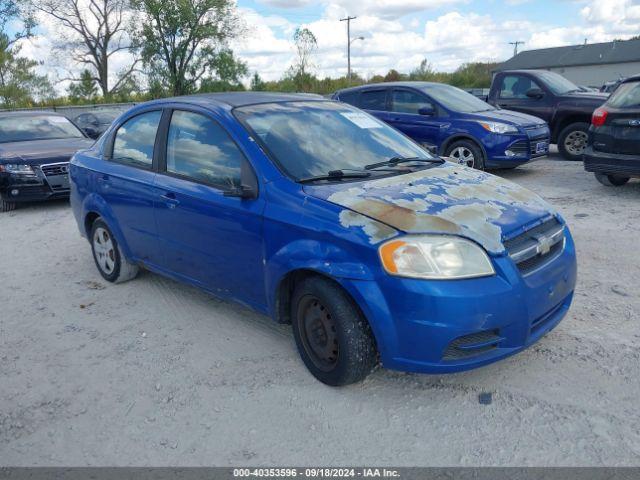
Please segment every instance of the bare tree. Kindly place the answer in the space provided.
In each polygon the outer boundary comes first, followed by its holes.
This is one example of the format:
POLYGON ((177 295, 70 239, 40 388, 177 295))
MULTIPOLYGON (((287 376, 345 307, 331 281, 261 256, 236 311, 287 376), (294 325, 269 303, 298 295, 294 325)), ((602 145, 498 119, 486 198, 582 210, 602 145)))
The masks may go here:
POLYGON ((57 46, 71 53, 72 58, 94 74, 94 78, 104 97, 116 92, 132 75, 136 71, 138 60, 134 60, 128 68, 119 73, 114 85, 109 84, 110 71, 109 66, 111 58, 118 52, 131 50, 131 44, 127 32, 127 24, 128 0, 31 0, 34 8, 51 16, 65 31, 64 38, 60 39, 57 46))

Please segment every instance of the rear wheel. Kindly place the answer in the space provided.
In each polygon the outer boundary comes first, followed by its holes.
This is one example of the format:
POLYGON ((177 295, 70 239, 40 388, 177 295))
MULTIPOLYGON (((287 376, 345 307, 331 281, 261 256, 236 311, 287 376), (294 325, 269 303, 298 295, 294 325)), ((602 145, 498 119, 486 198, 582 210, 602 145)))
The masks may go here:
POLYGON ((321 277, 309 277, 301 282, 294 291, 292 302, 292 319, 294 335, 298 350, 309 371, 319 380, 327 385, 336 386, 348 385, 363 380, 373 369, 377 362, 377 352, 374 339, 367 321, 348 295, 336 283, 321 277))
POLYGON ((589 124, 584 122, 577 122, 569 125, 562 130, 558 138, 558 149, 560 153, 565 159, 575 161, 581 161, 588 142, 588 136, 589 124))
POLYGON ((91 242, 93 255, 97 268, 104 279, 113 283, 122 283, 135 277, 139 270, 138 266, 127 261, 121 249, 112 233, 106 223, 101 218, 97 218, 93 224, 91 232, 91 242))
POLYGON ((627 183, 631 179, 628 177, 599 173, 595 173, 596 179, 602 184, 606 186, 621 186, 627 183))
POLYGON ((483 154, 481 149, 477 144, 470 140, 458 140, 449 145, 445 151, 445 156, 452 158, 457 163, 473 168, 481 170, 485 169, 483 154))
POLYGON ((16 203, 7 201, 1 198, 0 199, 0 212, 7 212, 12 211, 16 209, 16 203))

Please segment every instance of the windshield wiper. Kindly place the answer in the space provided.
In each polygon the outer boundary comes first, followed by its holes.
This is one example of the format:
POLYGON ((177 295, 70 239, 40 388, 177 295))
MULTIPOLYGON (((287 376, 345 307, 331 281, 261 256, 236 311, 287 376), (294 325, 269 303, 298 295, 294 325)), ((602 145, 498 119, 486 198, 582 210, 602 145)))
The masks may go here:
POLYGON ((372 175, 370 172, 359 171, 353 172, 346 172, 342 170, 333 170, 324 175, 313 176, 300 179, 297 180, 298 183, 307 183, 315 181, 324 180, 339 180, 353 178, 366 178, 372 175))
POLYGON ((368 170, 374 169, 385 166, 395 166, 402 163, 416 162, 431 163, 442 163, 445 161, 440 158, 433 158, 411 157, 407 157, 395 156, 388 160, 367 165, 364 168, 368 170))

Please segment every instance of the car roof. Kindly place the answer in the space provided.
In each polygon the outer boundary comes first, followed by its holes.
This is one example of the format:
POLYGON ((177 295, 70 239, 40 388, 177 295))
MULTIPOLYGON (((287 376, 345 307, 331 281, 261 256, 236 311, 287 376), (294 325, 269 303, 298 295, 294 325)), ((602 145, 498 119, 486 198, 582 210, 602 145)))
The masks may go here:
POLYGON ((636 74, 627 78, 620 82, 620 83, 624 83, 631 82, 640 81, 640 74, 636 74))
POLYGON ((419 88, 433 86, 455 87, 451 85, 438 82, 416 81, 398 81, 396 82, 386 82, 374 83, 356 86, 338 90, 338 92, 354 91, 367 89, 370 88, 403 87, 412 88, 419 88))
POLYGON ((328 100, 320 95, 303 93, 254 92, 225 92, 223 93, 207 93, 165 98, 147 102, 143 105, 173 103, 187 103, 206 107, 210 107, 214 106, 232 108, 265 103, 273 103, 297 101, 324 101, 328 100))

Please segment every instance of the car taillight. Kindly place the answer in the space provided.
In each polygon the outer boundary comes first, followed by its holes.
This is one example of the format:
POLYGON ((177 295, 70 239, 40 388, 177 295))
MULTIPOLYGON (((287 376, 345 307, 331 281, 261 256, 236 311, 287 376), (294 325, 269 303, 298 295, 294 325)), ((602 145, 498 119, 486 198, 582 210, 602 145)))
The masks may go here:
POLYGON ((602 126, 605 122, 608 114, 607 110, 603 108, 597 108, 593 113, 591 122, 593 126, 598 127, 602 126))

